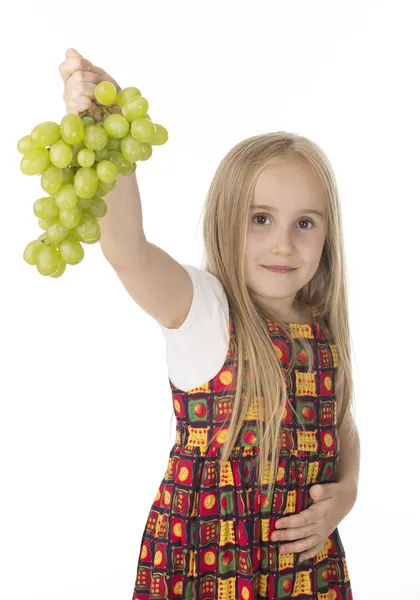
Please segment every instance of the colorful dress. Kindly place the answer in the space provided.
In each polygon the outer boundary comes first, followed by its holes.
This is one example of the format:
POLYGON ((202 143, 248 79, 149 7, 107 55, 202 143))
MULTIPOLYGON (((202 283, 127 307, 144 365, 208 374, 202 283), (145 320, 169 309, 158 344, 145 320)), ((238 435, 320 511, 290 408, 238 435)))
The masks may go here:
MULTIPOLYGON (((255 483, 257 468, 254 463, 258 448, 259 431, 255 413, 248 414, 231 457, 222 468, 217 461, 227 432, 221 425, 229 411, 237 385, 235 367, 237 349, 233 313, 229 309, 229 344, 224 364, 216 376, 199 387, 188 391, 179 390, 170 382, 176 419, 176 441, 170 452, 168 466, 150 511, 142 539, 132 600, 156 599, 219 600, 245 600, 294 598, 304 600, 353 600, 344 550, 337 527, 329 536, 322 550, 314 557, 297 564, 299 553, 280 554, 281 542, 270 540, 277 518, 302 512, 313 503, 308 491, 312 485, 336 481, 339 452, 339 439, 336 424, 335 379, 338 362, 337 347, 328 341, 328 329, 325 321, 319 320, 307 325, 289 324, 293 338, 305 337, 309 340, 314 356, 314 371, 306 374, 307 355, 303 348, 297 351, 289 389, 290 402, 305 426, 304 430, 288 403, 283 414, 281 447, 274 492, 268 499, 255 483), (209 448, 207 442, 217 433, 209 448)), ((277 322, 265 316, 268 331, 282 365, 286 366, 291 359, 290 344, 277 322)))

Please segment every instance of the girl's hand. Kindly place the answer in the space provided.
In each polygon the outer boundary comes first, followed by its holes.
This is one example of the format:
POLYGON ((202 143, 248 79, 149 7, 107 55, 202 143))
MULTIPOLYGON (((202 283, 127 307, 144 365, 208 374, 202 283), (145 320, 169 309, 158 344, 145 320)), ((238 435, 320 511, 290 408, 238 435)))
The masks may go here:
MULTIPOLYGON (((74 49, 69 49, 66 53, 66 60, 59 65, 59 70, 64 83, 64 92, 63 96, 68 114, 80 114, 89 110, 94 120, 102 120, 104 116, 104 112, 97 103, 94 96, 94 90, 97 84, 102 81, 110 81, 115 85, 118 94, 121 89, 117 82, 101 68, 97 67, 83 57, 74 49)), ((121 113, 120 109, 116 106, 110 110, 114 113, 121 113)))
POLYGON ((281 546, 280 553, 300 553, 298 563, 317 555, 324 546, 327 539, 343 519, 350 511, 356 500, 356 491, 339 482, 324 484, 316 484, 310 488, 310 493, 314 502, 309 508, 302 511, 301 513, 278 519, 275 524, 276 530, 272 532, 271 539, 275 541, 281 541, 298 540, 292 543, 281 546))

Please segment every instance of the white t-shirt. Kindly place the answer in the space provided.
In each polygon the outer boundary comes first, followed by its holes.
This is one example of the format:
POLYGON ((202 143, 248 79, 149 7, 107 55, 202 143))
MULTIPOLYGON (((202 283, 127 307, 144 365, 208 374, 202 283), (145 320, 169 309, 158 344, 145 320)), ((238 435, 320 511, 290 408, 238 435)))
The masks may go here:
POLYGON ((189 312, 181 326, 177 329, 171 329, 159 324, 166 342, 166 358, 169 377, 175 387, 183 391, 187 391, 200 386, 212 379, 221 370, 226 357, 229 339, 229 307, 227 297, 221 282, 209 272, 190 265, 182 264, 190 275, 193 286, 193 298, 189 312))

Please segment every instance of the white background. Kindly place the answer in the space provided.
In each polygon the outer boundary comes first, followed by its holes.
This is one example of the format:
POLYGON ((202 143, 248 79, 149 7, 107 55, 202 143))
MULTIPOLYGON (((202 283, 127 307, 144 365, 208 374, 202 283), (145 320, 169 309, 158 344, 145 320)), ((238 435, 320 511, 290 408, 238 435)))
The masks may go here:
POLYGON ((330 157, 339 184, 345 239, 358 426, 363 447, 358 502, 338 528, 344 543, 355 600, 419 599, 418 439, 419 421, 418 341, 420 332, 416 286, 419 256, 419 39, 416 1, 194 2, 64 2, 20 0, 3 8, 1 47, 2 188, 1 283, 1 428, 0 597, 9 600, 131 600, 142 534, 175 437, 175 421, 166 369, 164 340, 157 323, 134 303, 101 253, 99 244, 85 247, 85 260, 56 280, 42 276, 21 257, 27 243, 42 233, 32 212, 33 201, 44 195, 39 178, 22 175, 16 141, 46 119, 59 122, 65 113, 63 86, 58 68, 70 46, 117 79, 122 87, 137 86, 149 101, 151 118, 168 128, 170 141, 137 169, 147 237, 181 262, 200 266, 202 249, 200 216, 209 184, 222 157, 241 139, 264 132, 286 130, 313 138, 330 157))

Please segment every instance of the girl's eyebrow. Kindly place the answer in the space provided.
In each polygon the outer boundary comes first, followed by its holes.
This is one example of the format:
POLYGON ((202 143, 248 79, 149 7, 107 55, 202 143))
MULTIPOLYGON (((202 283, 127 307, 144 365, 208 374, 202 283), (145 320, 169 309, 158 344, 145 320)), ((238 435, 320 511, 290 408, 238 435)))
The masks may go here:
MULTIPOLYGON (((260 209, 269 210, 275 212, 279 212, 278 209, 272 206, 266 205, 252 205, 251 208, 254 209, 260 209)), ((296 211, 296 212, 305 213, 311 213, 316 214, 321 217, 325 217, 323 213, 315 209, 301 209, 296 211)))

